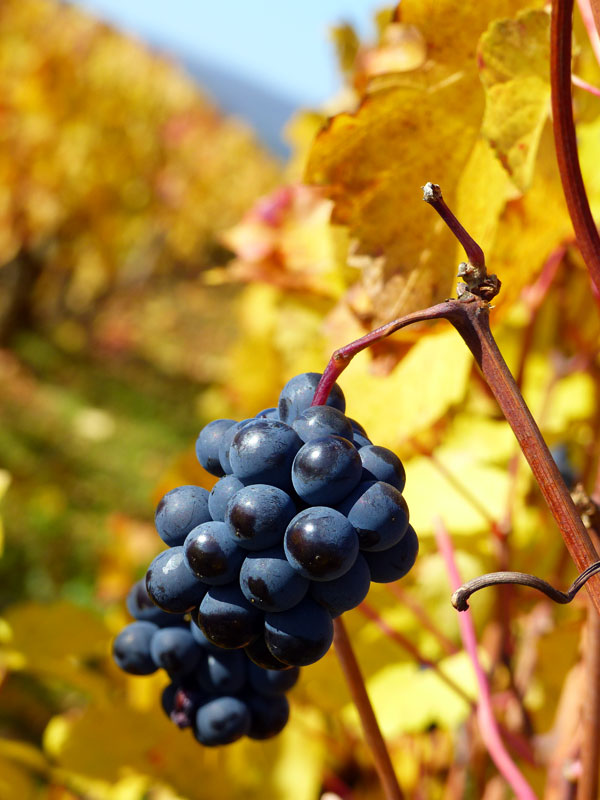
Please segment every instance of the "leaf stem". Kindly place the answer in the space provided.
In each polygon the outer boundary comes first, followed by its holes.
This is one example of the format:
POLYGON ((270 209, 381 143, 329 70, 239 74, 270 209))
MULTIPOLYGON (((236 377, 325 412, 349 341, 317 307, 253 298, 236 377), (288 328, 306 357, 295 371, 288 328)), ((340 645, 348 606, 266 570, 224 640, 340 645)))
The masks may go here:
POLYGON ((396 778, 388 750, 380 730, 366 690, 363 678, 342 619, 339 617, 334 620, 334 646, 352 696, 353 701, 358 711, 367 744, 372 752, 377 772, 384 791, 386 800, 403 800, 403 795, 396 778))
MULTIPOLYGON (((511 758, 503 743, 493 711, 489 685, 477 653, 477 642, 473 623, 469 610, 463 615, 459 615, 459 624, 463 643, 472 663, 479 689, 479 699, 477 705, 477 715, 482 737, 490 755, 499 771, 512 788, 518 800, 536 800, 535 794, 525 778, 511 758)), ((437 519, 435 526, 435 534, 438 547, 446 565, 452 589, 456 589, 461 583, 450 537, 441 520, 437 519)))
MULTIPOLYGON (((572 26, 573 0, 553 0, 551 19, 551 84, 553 123, 556 153, 564 194, 579 248, 590 275, 596 297, 600 297, 600 238, 592 216, 582 176, 578 154, 574 119, 573 115, 571 86, 572 26)), ((591 2, 597 25, 599 20, 595 13, 600 10, 600 3, 591 2)))

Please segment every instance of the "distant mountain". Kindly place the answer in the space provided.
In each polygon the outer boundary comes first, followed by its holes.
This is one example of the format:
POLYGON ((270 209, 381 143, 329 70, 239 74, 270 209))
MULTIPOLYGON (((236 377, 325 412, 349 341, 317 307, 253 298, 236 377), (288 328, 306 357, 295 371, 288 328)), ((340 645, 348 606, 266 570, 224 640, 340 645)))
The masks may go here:
POLYGON ((226 113, 243 118, 255 131, 264 144, 276 155, 283 159, 287 158, 290 151, 282 136, 284 126, 300 105, 287 98, 282 96, 222 67, 205 62, 201 59, 181 53, 174 53, 175 57, 206 93, 211 96, 217 106, 226 113))

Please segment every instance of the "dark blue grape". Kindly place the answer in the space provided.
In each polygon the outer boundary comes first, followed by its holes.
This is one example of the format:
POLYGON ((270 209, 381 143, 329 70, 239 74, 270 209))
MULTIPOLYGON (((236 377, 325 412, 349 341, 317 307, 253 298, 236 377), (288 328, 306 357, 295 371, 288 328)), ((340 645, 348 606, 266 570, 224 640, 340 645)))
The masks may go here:
POLYGON ((228 503, 225 519, 234 541, 246 550, 261 550, 281 543, 286 527, 296 513, 296 506, 288 494, 275 486, 257 483, 250 485, 239 490, 228 503))
POLYGON ((197 618, 198 625, 212 643, 225 648, 241 648, 246 646, 262 632, 263 620, 263 614, 247 602, 238 585, 231 585, 210 587, 199 608, 197 618))
POLYGON ((362 481, 369 480, 382 481, 395 487, 399 492, 403 491, 406 480, 406 474, 402 463, 396 454, 386 448, 374 445, 367 445, 359 449, 359 454, 363 468, 362 481))
POLYGON ((251 687, 261 694, 268 696, 274 696, 286 693, 297 683, 300 673, 299 667, 292 667, 285 671, 264 669, 252 663, 248 667, 248 679, 251 687))
POLYGON ((274 407, 264 409, 256 415, 257 420, 262 418, 278 420, 280 419, 278 409, 274 407))
POLYGON ((289 562, 301 575, 312 580, 323 581, 333 580, 345 574, 355 562, 359 548, 358 538, 355 530, 343 514, 331 508, 323 506, 316 506, 300 512, 290 523, 285 533, 284 542, 285 553, 289 562))
POLYGON ((335 580, 324 582, 312 582, 310 592, 310 596, 320 604, 325 607, 333 618, 338 617, 343 613, 356 607, 365 599, 369 591, 371 578, 369 568, 364 557, 359 553, 355 562, 348 572, 335 580))
POLYGON ((209 423, 203 428, 198 437, 196 443, 196 454, 199 462, 208 472, 215 476, 220 477, 225 473, 219 459, 219 449, 223 435, 237 421, 229 419, 218 419, 209 423))
POLYGON ((136 675, 148 675, 156 672, 157 666, 152 658, 150 650, 152 638, 160 629, 151 622, 143 621, 138 621, 128 625, 118 634, 113 643, 113 656, 116 663, 123 671, 136 675))
POLYGON ((208 501, 208 506, 212 519, 216 521, 224 521, 228 502, 235 493, 245 486, 239 479, 232 475, 226 475, 217 481, 210 493, 208 501))
POLYGON ((234 435, 230 450, 230 461, 234 475, 246 484, 267 484, 281 488, 285 491, 291 488, 290 469, 295 456, 303 443, 296 433, 290 426, 276 420, 258 419, 248 423, 234 435))
POLYGON ((251 722, 250 712, 246 704, 238 698, 230 696, 223 696, 207 702, 198 709, 195 720, 194 735, 199 742, 206 746, 215 746, 229 744, 240 738, 250 730, 251 722))
POLYGON ((364 481, 336 508, 345 514, 357 533, 361 551, 384 551, 400 541, 408 528, 409 518, 408 508, 404 499, 397 489, 384 482, 364 481))
POLYGON ((170 627, 158 630, 153 636, 150 647, 152 658, 157 666, 166 670, 171 677, 184 675, 193 671, 199 664, 203 654, 201 649, 196 643, 189 629, 181 627, 170 627))
POLYGON ((415 563, 419 548, 417 535, 410 524, 405 534, 399 542, 388 550, 376 552, 365 552, 364 556, 369 567, 372 581, 380 583, 388 583, 399 579, 405 576, 415 563))
MULTIPOLYGON (((131 616, 140 621, 149 621, 161 627, 166 626, 172 626, 177 623, 177 615, 165 612, 156 606, 148 594, 146 589, 145 580, 141 579, 134 584, 127 595, 126 604, 128 610, 131 616)), ((183 614, 180 619, 183 621, 183 614)))
POLYGON ((311 505, 336 505, 356 487, 362 475, 362 464, 356 448, 346 439, 336 436, 329 436, 307 442, 298 452, 293 462, 292 471, 292 481, 294 489, 303 500, 311 505))
POLYGON ((209 495, 208 491, 202 487, 191 485, 185 485, 176 488, 167 493, 160 501, 156 510, 155 519, 156 528, 163 541, 169 546, 177 546, 182 545, 189 531, 198 525, 211 519, 208 503, 209 495))
POLYGON ((263 633, 243 649, 252 663, 267 670, 274 671, 279 671, 293 669, 289 665, 282 662, 275 658, 268 648, 263 633))
POLYGON ((205 693, 191 682, 186 681, 182 683, 178 682, 167 685, 162 693, 161 702, 163 710, 169 719, 181 729, 190 727, 194 722, 198 708, 210 698, 205 693))
POLYGON ((174 547, 161 553, 152 561, 146 575, 146 588, 150 597, 157 606, 165 611, 176 614, 187 613, 199 604, 206 593, 208 587, 192 574, 185 562, 183 547, 174 547))
POLYGON ((245 419, 229 427, 222 436, 219 447, 219 461, 225 474, 231 474, 233 470, 232 469, 229 458, 230 449, 232 441, 236 433, 250 421, 250 419, 245 419))
MULTIPOLYGON (((321 377, 319 373, 310 372, 297 375, 287 382, 280 394, 278 406, 279 416, 281 420, 290 424, 304 411, 311 406, 315 392, 321 377)), ((344 413, 345 409, 345 399, 342 391, 336 382, 333 387, 325 404, 334 407, 344 413)))
POLYGON ((284 611, 299 603, 306 594, 309 587, 309 581, 293 568, 286 558, 282 545, 277 546, 255 553, 248 554, 240 570, 240 587, 247 600, 252 604, 265 611, 284 611))
POLYGON ((278 695, 269 697, 258 695, 252 695, 247 698, 247 705, 250 711, 251 723, 247 735, 250 739, 264 740, 275 736, 283 730, 289 718, 289 703, 285 695, 278 695))
POLYGON ((207 585, 223 585, 238 579, 240 568, 246 553, 232 540, 228 527, 225 522, 211 521, 198 526, 191 531, 186 538, 183 547, 186 562, 190 570, 207 585))
MULTIPOLYGON (((220 653, 224 652, 223 648, 211 642, 199 627, 194 619, 190 623, 190 631, 195 641, 204 651, 212 653, 220 653)), ((192 617, 197 617, 197 612, 192 614, 192 617)))
POLYGON ((340 411, 334 407, 323 405, 309 407, 304 411, 292 422, 292 426, 304 443, 312 440, 329 436, 338 436, 352 441, 354 433, 350 420, 340 411))
POLYGON ((352 418, 348 418, 354 432, 355 433, 360 433, 363 437, 368 438, 367 432, 363 426, 359 422, 352 418))
POLYGON ((365 446, 368 446, 372 444, 370 440, 364 435, 359 432, 354 432, 353 442, 356 448, 359 449, 365 446))
POLYGON ((292 666, 304 666, 318 661, 328 650, 333 640, 333 623, 328 611, 307 596, 296 606, 288 611, 265 614, 265 640, 269 649, 276 658, 292 666))
POLYGON ((210 694, 235 694, 243 688, 246 682, 248 660, 243 651, 237 650, 230 651, 222 650, 217 654, 210 653, 203 661, 197 675, 198 682, 203 689, 210 694))

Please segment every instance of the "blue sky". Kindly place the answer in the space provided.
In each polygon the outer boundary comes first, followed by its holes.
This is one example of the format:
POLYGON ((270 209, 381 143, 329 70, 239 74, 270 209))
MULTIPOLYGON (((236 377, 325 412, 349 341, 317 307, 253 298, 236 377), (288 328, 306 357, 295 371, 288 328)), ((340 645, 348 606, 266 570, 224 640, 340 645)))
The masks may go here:
POLYGON ((339 86, 328 28, 341 21, 351 21, 363 34, 372 35, 374 11, 388 4, 371 0, 74 0, 76 4, 123 29, 168 49, 182 50, 242 74, 302 105, 316 105, 331 97, 339 86))

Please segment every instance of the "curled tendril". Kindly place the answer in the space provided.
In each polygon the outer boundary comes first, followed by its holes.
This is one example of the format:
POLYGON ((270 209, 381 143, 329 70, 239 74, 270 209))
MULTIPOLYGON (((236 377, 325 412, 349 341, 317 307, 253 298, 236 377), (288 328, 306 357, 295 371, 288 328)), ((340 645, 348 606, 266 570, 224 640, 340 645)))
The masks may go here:
POLYGON ((467 602, 470 596, 481 589, 500 584, 516 584, 533 588, 543 593, 556 603, 563 604, 570 603, 578 592, 591 576, 600 573, 600 560, 589 566, 585 571, 580 574, 566 592, 560 591, 542 579, 526 573, 505 571, 486 574, 478 577, 460 586, 453 594, 451 600, 453 606, 459 611, 466 611, 469 607, 467 602))

